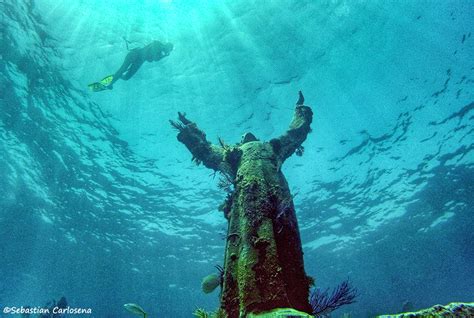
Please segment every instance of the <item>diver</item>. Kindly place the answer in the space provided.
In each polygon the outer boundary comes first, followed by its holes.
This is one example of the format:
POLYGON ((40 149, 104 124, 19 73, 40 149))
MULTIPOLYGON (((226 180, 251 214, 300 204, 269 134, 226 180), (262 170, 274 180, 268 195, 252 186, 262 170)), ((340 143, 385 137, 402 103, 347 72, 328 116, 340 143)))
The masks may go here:
POLYGON ((173 49, 173 44, 168 42, 166 44, 159 41, 155 41, 143 47, 130 50, 120 68, 112 75, 107 76, 99 82, 93 83, 88 85, 91 90, 95 92, 107 89, 113 89, 113 84, 120 79, 127 81, 135 74, 145 61, 151 62, 160 60, 170 54, 173 49))

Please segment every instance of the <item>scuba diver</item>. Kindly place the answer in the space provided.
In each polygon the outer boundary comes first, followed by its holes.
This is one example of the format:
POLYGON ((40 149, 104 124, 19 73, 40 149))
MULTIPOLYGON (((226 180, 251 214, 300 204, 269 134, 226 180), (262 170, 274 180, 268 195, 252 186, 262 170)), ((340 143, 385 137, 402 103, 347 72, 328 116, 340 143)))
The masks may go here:
MULTIPOLYGON (((146 61, 150 62, 157 61, 169 55, 173 48, 173 44, 168 42, 166 44, 159 41, 155 41, 142 48, 137 48, 130 50, 120 68, 112 75, 106 77, 100 81, 88 85, 91 90, 95 92, 101 91, 107 89, 113 89, 113 85, 117 80, 121 79, 126 81, 134 75, 142 65, 146 61)), ((126 40, 127 47, 128 49, 128 44, 126 40)))

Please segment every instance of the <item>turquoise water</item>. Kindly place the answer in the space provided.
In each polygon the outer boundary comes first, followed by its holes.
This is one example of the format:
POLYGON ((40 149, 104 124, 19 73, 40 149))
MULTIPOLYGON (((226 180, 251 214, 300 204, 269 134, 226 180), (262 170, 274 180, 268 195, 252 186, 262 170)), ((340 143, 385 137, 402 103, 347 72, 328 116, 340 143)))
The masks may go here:
POLYGON ((131 317, 121 305, 131 302, 139 303, 154 317, 190 317, 196 306, 212 310, 218 305, 218 292, 205 296, 200 290, 201 278, 213 272, 215 264, 222 264, 226 221, 217 208, 226 196, 209 170, 195 164, 167 121, 182 111, 199 124, 211 142, 237 143, 248 130, 264 141, 283 134, 290 120, 298 90, 302 90, 315 115, 303 157, 292 156, 283 167, 295 200, 305 255, 306 272, 315 277, 318 288, 331 287, 349 277, 360 294, 357 303, 337 311, 335 317, 351 311, 354 318, 399 311, 408 299, 418 308, 454 301, 473 301, 474 293, 473 207, 474 203, 474 61, 474 2, 468 1, 60 1, 2 1, 0 149, 0 306, 41 306, 64 295, 72 307, 92 307, 92 317, 131 317), (157 62, 144 64, 130 81, 116 81, 113 90, 91 93, 86 86, 116 71, 127 53, 124 36, 134 49, 156 40, 173 42, 174 49, 169 56, 157 62))

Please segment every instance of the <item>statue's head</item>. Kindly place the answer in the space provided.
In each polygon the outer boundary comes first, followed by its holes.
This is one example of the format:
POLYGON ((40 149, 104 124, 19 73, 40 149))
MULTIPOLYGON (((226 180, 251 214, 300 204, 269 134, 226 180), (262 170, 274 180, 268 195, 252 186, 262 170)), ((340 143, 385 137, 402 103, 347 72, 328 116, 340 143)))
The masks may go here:
POLYGON ((249 142, 258 141, 258 140, 252 133, 248 132, 243 135, 241 140, 241 144, 244 144, 249 142))

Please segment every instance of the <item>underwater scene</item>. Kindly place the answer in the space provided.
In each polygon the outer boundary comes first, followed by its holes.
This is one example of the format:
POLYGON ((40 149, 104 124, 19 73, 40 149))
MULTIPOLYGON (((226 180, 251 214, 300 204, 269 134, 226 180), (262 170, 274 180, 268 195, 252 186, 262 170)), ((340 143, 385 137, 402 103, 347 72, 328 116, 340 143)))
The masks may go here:
POLYGON ((280 318, 289 317, 474 317, 474 42, 474 1, 470 0, 228 0, 113 0, 2 0, 1 7, 0 84, 0 317, 94 317, 107 318, 148 317, 280 318))

